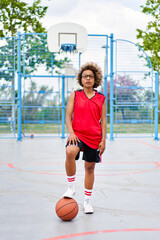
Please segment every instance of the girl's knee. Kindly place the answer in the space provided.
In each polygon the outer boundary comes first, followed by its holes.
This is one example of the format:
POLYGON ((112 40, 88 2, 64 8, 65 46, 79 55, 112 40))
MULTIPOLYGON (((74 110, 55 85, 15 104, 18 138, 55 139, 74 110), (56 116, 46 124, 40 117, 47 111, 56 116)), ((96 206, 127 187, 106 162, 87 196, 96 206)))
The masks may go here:
POLYGON ((66 156, 69 158, 75 158, 77 154, 77 151, 76 153, 75 148, 74 150, 72 146, 68 146, 67 148, 66 146, 66 156))

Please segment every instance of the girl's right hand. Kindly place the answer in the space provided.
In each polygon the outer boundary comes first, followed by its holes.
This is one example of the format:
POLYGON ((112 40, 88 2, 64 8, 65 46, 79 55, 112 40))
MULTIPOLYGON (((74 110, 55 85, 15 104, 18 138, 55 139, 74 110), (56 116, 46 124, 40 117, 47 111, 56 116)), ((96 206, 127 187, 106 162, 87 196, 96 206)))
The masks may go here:
POLYGON ((79 143, 80 141, 77 136, 73 133, 69 134, 67 141, 67 144, 72 145, 70 144, 74 145, 72 146, 77 145, 78 141, 79 143))

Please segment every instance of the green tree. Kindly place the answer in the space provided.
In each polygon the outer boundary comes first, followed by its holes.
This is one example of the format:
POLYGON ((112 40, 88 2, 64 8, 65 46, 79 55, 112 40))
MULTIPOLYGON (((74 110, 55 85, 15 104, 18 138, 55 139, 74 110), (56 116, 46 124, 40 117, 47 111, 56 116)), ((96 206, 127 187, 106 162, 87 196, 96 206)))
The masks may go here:
MULTIPOLYGON (((30 5, 24 1, 20 0, 0 0, 0 37, 17 37, 17 31, 20 30, 21 32, 45 33, 47 32, 40 21, 45 15, 49 6, 41 6, 41 0, 34 0, 32 4, 30 5)), ((54 67, 57 73, 59 73, 58 69, 63 68, 65 62, 69 62, 68 58, 56 60, 56 56, 54 54, 51 58, 51 54, 48 50, 47 41, 47 35, 27 35, 25 39, 25 50, 27 61, 26 59, 26 64, 25 73, 28 74, 34 72, 41 64, 45 65, 47 71, 51 72, 52 67, 52 63, 54 63, 53 69, 54 67)), ((0 68, 8 69, 12 65, 11 69, 14 69, 13 63, 14 55, 14 50, 13 39, 7 38, 5 40, 6 44, 0 47, 0 59, 3 61, 0 61, 0 68)), ((0 73, 3 77, 7 81, 6 73, 2 72, 4 73, 0 73)), ((7 73, 11 79, 10 73, 7 73)))
POLYGON ((141 30, 142 29, 137 29, 138 34, 137 35, 137 39, 141 40, 139 44, 148 54, 151 60, 153 67, 154 70, 160 72, 160 0, 147 0, 145 6, 141 6, 142 10, 142 11, 144 14, 152 16, 153 21, 148 22, 148 24, 145 31, 141 30))
POLYGON ((0 0, 0 24, 1 28, 0 33, 0 37, 10 36, 14 36, 16 35, 18 30, 20 29, 25 32, 45 32, 45 29, 40 21, 45 15, 47 11, 48 7, 46 6, 41 6, 41 0, 34 0, 33 4, 31 6, 27 3, 25 1, 17 0, 0 0))
MULTIPOLYGON (((47 6, 41 7, 41 0, 34 0, 32 5, 20 0, 0 0, 0 37, 16 37, 18 30, 25 32, 25 31, 32 32, 30 31, 37 32, 45 32, 45 29, 40 21, 40 19, 44 17, 48 8, 47 6)), ((5 43, 0 49, 0 60, 1 58, 0 68, 3 69, 0 73, 0 79, 8 86, 9 82, 11 82, 12 86, 10 89, 12 97, 12 102, 14 102, 14 72, 13 74, 14 66, 14 54, 15 54, 14 50, 13 39, 11 38, 6 38, 5 43), (6 71, 3 70, 6 69, 6 71)), ((14 118, 14 110, 12 107, 12 118, 14 118)), ((17 59, 17 54, 16 57, 17 59)))
MULTIPOLYGON (((30 74, 36 70, 43 65, 48 72, 51 72, 52 68, 57 70, 56 72, 64 66, 64 63, 68 61, 67 58, 56 60, 56 55, 52 55, 48 50, 47 42, 46 29, 42 26, 41 20, 45 15, 47 11, 48 7, 46 6, 41 6, 41 0, 34 0, 31 5, 24 1, 20 0, 0 0, 0 37, 17 37, 17 31, 26 32, 40 33, 44 33, 44 35, 27 35, 25 39, 25 74, 30 74), (53 62, 54 66, 51 66, 53 62)), ((11 82, 12 87, 10 88, 12 99, 12 104, 14 101, 14 72, 17 68, 17 64, 14 65, 14 56, 17 63, 16 47, 14 45, 14 38, 6 38, 0 40, 4 43, 0 45, 0 69, 4 69, 0 73, 0 79, 1 83, 7 87, 11 82)), ((14 116, 14 112, 12 109, 12 117, 14 116)), ((21 72, 23 72, 23 63, 21 72)))

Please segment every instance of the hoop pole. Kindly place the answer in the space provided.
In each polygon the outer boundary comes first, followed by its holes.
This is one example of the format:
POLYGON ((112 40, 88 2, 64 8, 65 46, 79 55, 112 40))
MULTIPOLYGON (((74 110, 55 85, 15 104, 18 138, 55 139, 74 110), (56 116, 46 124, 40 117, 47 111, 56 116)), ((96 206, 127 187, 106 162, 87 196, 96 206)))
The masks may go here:
POLYGON ((61 116, 62 130, 62 134, 61 138, 65 138, 65 76, 63 73, 62 78, 62 109, 61 116))
POLYGON ((54 63, 54 53, 52 51, 51 56, 51 73, 53 76, 54 63))
POLYGON ((106 47, 105 51, 106 49, 105 56, 105 73, 108 77, 108 36, 106 36, 106 47))
POLYGON ((18 95, 17 102, 18 102, 17 106, 18 110, 17 123, 17 133, 18 131, 17 141, 21 141, 22 139, 22 109, 21 92, 21 34, 22 33, 18 32, 17 43, 17 67, 18 83, 18 95))
POLYGON ((158 140, 159 140, 158 135, 158 72, 156 72, 155 75, 155 115, 154 113, 155 117, 154 116, 155 120, 154 118, 155 131, 155 138, 153 139, 158 140))
POLYGON ((79 53, 79 70, 81 66, 81 54, 83 53, 79 53))
POLYGON ((114 91, 113 76, 114 72, 113 74, 113 40, 114 42, 113 37, 113 32, 110 36, 110 140, 113 140, 113 132, 114 118, 113 103, 114 91))

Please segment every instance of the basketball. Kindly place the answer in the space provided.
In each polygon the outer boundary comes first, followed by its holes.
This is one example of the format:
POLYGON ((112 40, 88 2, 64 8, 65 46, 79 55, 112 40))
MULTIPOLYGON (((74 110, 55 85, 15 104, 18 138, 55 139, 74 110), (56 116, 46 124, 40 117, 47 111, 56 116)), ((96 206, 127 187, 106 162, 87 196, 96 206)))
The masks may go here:
POLYGON ((77 202, 72 198, 64 198, 60 199, 57 203, 55 208, 57 216, 62 220, 65 221, 69 221, 75 218, 77 214, 79 209, 78 206, 77 202))

